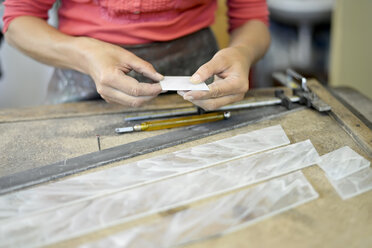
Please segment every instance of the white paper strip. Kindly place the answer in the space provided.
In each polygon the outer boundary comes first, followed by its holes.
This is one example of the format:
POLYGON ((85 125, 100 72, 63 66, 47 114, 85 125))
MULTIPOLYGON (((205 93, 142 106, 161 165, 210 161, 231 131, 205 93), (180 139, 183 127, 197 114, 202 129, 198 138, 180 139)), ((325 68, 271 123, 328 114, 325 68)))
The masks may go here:
MULTIPOLYGON (((181 206, 196 200, 252 184, 317 163, 320 159, 315 149, 309 140, 233 161, 207 169, 175 177, 165 180, 124 191, 89 200, 85 200, 56 210, 46 211, 37 215, 25 216, 16 221, 3 222, 0 228, 0 240, 9 237, 4 245, 17 245, 22 246, 30 243, 43 245, 77 236, 113 225, 124 222, 137 217, 167 210, 173 207, 181 206), (49 240, 42 240, 46 235, 49 240)), ((0 246, 4 244, 1 240, 0 246)))
POLYGON ((94 242, 83 245, 82 248, 95 247, 108 247, 112 248, 117 247, 168 247, 183 244, 213 236, 232 232, 240 229, 266 218, 290 209, 317 198, 319 196, 301 172, 296 172, 280 178, 275 179, 251 188, 193 207, 155 221, 125 231, 94 242))
POLYGON ((174 91, 183 90, 196 90, 209 91, 209 87, 203 82, 198 84, 194 84, 189 81, 191 77, 183 76, 166 76, 165 75, 164 80, 160 81, 160 83, 162 90, 174 91))
POLYGON ((372 190, 372 170, 369 166, 368 168, 364 169, 346 177, 338 180, 333 180, 330 178, 328 178, 330 182, 333 186, 342 199, 345 200, 371 190, 372 190))
POLYGON ((354 151, 350 147, 346 146, 321 156, 321 161, 319 165, 325 172, 330 179, 334 180, 338 180, 354 173, 365 168, 369 167, 370 163, 369 161, 354 151))
POLYGON ((85 199, 94 198, 112 192, 120 191, 167 178, 184 173, 215 165, 215 164, 288 144, 289 140, 281 126, 277 125, 228 138, 171 153, 108 169, 43 185, 37 187, 6 195, 0 196, 0 226, 2 220, 13 217, 20 217, 35 212, 39 212, 85 199))

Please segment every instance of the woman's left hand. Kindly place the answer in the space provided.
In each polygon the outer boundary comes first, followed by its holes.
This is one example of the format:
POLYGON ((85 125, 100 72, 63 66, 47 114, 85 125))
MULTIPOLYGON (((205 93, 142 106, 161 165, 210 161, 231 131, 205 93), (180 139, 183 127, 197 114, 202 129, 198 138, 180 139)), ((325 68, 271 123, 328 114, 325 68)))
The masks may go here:
POLYGON ((182 91, 177 92, 185 99, 206 110, 214 110, 222 106, 242 100, 249 87, 249 83, 248 79, 251 63, 249 59, 246 55, 245 47, 238 47, 230 47, 223 49, 216 53, 214 57, 208 62, 200 67, 191 78, 191 83, 199 83, 204 81, 213 76, 217 76, 215 81, 209 85, 209 91, 190 91, 186 92, 182 91))

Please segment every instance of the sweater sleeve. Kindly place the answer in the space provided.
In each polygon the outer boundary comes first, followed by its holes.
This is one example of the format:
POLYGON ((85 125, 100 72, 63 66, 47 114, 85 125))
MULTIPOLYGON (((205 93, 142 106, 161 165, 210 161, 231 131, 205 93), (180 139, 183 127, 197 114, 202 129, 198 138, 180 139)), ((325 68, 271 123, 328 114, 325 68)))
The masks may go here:
POLYGON ((4 3, 5 8, 4 11, 3 20, 4 24, 3 29, 4 34, 7 30, 9 25, 12 20, 20 16, 33 16, 41 18, 47 20, 48 16, 48 11, 53 5, 56 0, 6 0, 4 3))
POLYGON ((269 20, 269 12, 267 6, 266 0, 228 0, 228 6, 229 28, 229 32, 237 28, 242 25, 246 22, 250 20, 259 20, 263 22, 268 26, 269 20))

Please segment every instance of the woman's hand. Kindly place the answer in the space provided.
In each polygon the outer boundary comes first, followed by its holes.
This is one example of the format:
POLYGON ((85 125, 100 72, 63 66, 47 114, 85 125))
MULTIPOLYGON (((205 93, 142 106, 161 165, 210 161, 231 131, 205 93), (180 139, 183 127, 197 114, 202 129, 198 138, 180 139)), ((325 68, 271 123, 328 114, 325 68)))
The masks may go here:
POLYGON ((126 74, 133 70, 155 81, 159 81, 163 79, 163 76, 158 73, 151 64, 141 59, 132 53, 118 46, 93 39, 87 38, 81 38, 85 40, 82 42, 85 56, 87 61, 86 72, 88 74, 92 77, 96 85, 97 91, 107 102, 113 102, 133 107, 137 107, 157 96, 161 91, 160 83, 141 83, 126 74))
POLYGON ((255 20, 251 20, 232 31, 230 43, 229 47, 221 50, 208 62, 199 68, 195 74, 191 78, 192 82, 197 83, 204 81, 213 75, 219 77, 216 81, 209 85, 210 91, 199 91, 179 92, 184 98, 201 107, 206 110, 213 110, 225 105, 242 100, 249 87, 248 77, 250 66, 262 57, 268 48, 270 43, 270 36, 268 28, 263 22, 255 20))
POLYGON ((14 19, 10 24, 5 36, 9 44, 10 44, 26 54, 43 63, 58 67, 76 70, 91 76, 95 82, 98 92, 106 101, 119 103, 125 105, 136 107, 155 97, 161 92, 161 88, 159 84, 154 84, 140 83, 133 78, 126 75, 129 71, 134 70, 155 81, 159 81, 164 77, 155 71, 152 65, 120 47, 96 39, 85 37, 76 37, 67 35, 63 33, 51 26, 44 20, 40 18, 31 16, 21 16, 14 19))
POLYGON ((251 63, 247 56, 245 56, 244 47, 229 47, 219 51, 211 60, 199 68, 194 74, 190 80, 194 83, 200 83, 215 75, 217 76, 215 81, 209 85, 209 91, 198 91, 178 92, 185 99, 206 110, 213 110, 225 105, 242 100, 249 87, 248 75, 251 63))

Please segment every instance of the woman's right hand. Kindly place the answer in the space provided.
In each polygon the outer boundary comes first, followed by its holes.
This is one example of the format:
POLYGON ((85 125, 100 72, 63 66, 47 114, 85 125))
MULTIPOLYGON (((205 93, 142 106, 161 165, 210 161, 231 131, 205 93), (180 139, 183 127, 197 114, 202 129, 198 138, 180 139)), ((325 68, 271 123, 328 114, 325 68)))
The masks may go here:
POLYGON ((128 76, 127 73, 134 70, 155 81, 159 81, 164 77, 156 72, 152 65, 124 49, 118 46, 88 37, 76 37, 64 34, 57 29, 51 26, 43 19, 31 16, 21 16, 14 19, 10 24, 8 29, 4 35, 9 44, 10 44, 29 56, 43 63, 58 67, 76 70, 91 76, 96 84, 98 93, 108 102, 115 102, 124 105, 136 107, 155 97, 162 91, 159 83, 152 84, 140 83, 133 78, 128 76))
POLYGON ((155 81, 159 81, 164 77, 156 72, 152 65, 136 56, 128 51, 118 46, 95 39, 87 37, 76 37, 64 34, 55 28, 47 24, 45 20, 37 17, 29 16, 21 16, 14 19, 10 24, 8 29, 4 35, 9 44, 10 44, 29 56, 43 63, 54 66, 64 68, 73 69, 89 75, 93 78, 98 92, 107 102, 115 102, 124 105, 136 107, 155 97, 162 91, 159 83, 152 84, 141 83, 126 74, 132 70, 134 70, 155 81))
POLYGON ((85 57, 83 63, 87 63, 81 66, 85 73, 89 74, 93 79, 96 85, 97 91, 107 102, 113 102, 132 107, 137 107, 157 96, 161 91, 160 83, 141 83, 126 74, 133 70, 155 81, 163 80, 163 76, 157 72, 151 64, 143 60, 132 53, 118 46, 90 38, 83 37, 78 38, 85 57))

